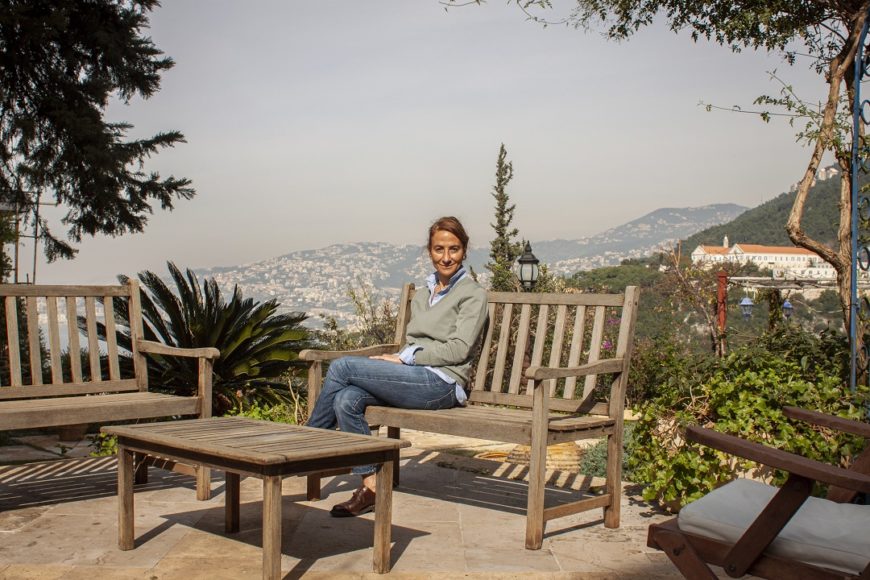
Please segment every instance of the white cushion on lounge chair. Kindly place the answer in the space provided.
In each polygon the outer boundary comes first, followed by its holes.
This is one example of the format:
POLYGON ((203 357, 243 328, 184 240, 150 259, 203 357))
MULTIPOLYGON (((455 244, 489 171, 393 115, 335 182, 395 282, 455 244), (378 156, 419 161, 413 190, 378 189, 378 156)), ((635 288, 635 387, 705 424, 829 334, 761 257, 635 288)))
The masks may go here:
MULTIPOLYGON (((767 553, 793 560, 852 574, 860 574, 870 561, 870 506, 838 503, 810 496, 768 548, 767 553)), ((678 517, 679 528, 683 531, 730 543, 736 542, 778 491, 777 488, 753 480, 739 479, 719 488, 683 508, 678 517)))

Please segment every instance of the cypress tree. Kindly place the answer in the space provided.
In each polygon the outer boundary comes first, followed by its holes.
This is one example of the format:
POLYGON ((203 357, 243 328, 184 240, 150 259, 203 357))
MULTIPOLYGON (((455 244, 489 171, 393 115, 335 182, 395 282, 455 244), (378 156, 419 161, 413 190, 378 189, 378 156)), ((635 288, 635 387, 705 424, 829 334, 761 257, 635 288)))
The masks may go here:
POLYGON ((507 161, 505 145, 501 143, 497 162, 496 181, 491 194, 496 201, 495 210, 495 222, 490 224, 495 232, 495 236, 490 245, 490 262, 486 264, 486 268, 492 274, 491 289, 497 291, 515 291, 519 289, 517 281, 512 269, 515 261, 522 252, 521 242, 517 241, 518 228, 510 228, 516 204, 510 204, 510 199, 506 189, 513 176, 512 162, 507 161))

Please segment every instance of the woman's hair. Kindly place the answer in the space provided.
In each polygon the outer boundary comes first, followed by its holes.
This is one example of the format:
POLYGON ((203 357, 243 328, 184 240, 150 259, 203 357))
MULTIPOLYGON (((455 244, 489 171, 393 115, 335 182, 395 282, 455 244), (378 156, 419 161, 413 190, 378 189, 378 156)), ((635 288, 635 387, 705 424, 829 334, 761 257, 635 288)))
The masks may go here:
POLYGON ((438 219, 430 226, 428 239, 427 248, 431 248, 432 240, 436 232, 443 230, 455 235, 460 241, 464 250, 468 250, 469 237, 460 221, 456 217, 450 216, 446 216, 438 219))

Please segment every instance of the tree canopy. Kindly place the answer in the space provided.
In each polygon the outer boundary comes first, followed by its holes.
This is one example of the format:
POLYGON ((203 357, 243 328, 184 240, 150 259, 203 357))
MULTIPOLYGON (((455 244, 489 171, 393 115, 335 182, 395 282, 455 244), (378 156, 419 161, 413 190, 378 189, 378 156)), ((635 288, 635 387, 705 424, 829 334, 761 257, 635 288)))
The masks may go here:
MULTIPOLYGON (((788 44, 799 38, 811 45, 814 50, 830 55, 834 46, 825 40, 826 36, 835 32, 825 22, 839 18, 848 20, 863 2, 803 0, 744 0, 736 3, 731 0, 697 1, 673 0, 577 0, 577 5, 567 20, 575 25, 587 27, 597 23, 605 23, 607 36, 614 39, 626 39, 639 29, 652 23, 657 15, 664 15, 673 31, 690 30, 694 39, 704 38, 735 49, 748 48, 788 51, 788 44)), ((549 0, 536 3, 545 7, 551 6, 549 0)))
POLYGON ((112 97, 126 103, 137 96, 147 99, 159 90, 161 73, 175 65, 142 33, 149 26, 148 14, 160 4, 155 0, 0 0, 0 204, 15 210, 24 223, 34 228, 49 260, 73 257, 76 251, 68 241, 79 242, 83 236, 101 233, 114 236, 143 230, 154 206, 171 210, 176 199, 188 199, 195 195, 189 180, 146 171, 143 163, 160 149, 185 141, 180 131, 165 131, 146 139, 125 140, 131 124, 106 122, 104 115, 112 97), (54 203, 67 210, 61 221, 69 228, 65 239, 52 233, 39 213, 39 204, 54 203))

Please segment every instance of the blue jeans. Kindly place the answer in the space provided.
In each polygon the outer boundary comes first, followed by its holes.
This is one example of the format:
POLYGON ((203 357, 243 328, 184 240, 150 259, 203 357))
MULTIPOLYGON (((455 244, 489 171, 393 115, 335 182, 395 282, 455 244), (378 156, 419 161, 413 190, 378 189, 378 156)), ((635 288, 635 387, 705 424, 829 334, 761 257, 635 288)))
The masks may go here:
MULTIPOLYGON (((341 431, 367 435, 372 434, 364 415, 368 405, 391 406, 400 408, 430 410, 450 408, 456 406, 455 385, 444 380, 424 367, 400 364, 363 357, 344 357, 331 363, 323 383, 322 389, 306 425, 324 429, 335 429, 337 425, 341 431)), ((353 467, 352 473, 363 476, 370 475, 376 471, 375 465, 353 467)))

